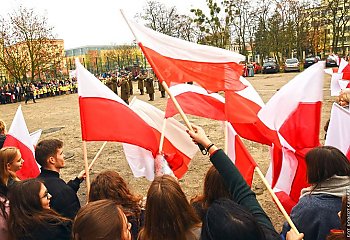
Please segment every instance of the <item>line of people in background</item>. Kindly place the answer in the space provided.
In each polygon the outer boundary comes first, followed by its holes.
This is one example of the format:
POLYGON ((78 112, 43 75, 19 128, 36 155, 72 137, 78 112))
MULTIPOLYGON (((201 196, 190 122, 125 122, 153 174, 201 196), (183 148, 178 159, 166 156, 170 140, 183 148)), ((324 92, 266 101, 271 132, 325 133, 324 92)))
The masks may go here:
POLYGON ((3 86, 0 86, 0 104, 6 104, 19 102, 23 101, 28 102, 28 100, 33 100, 34 104, 36 99, 61 95, 68 93, 77 93, 77 82, 75 78, 70 79, 72 80, 58 80, 47 82, 42 81, 30 83, 9 83, 3 86))
POLYGON ((76 178, 66 183, 60 177, 60 172, 65 166, 62 140, 48 139, 40 141, 36 147, 35 159, 41 167, 41 173, 37 178, 21 181, 16 177, 16 172, 21 168, 23 161, 19 150, 14 147, 0 148, 0 239, 40 240, 57 239, 92 240, 107 240, 111 239, 122 240, 150 240, 154 239, 181 240, 215 240, 224 239, 249 240, 280 239, 285 236, 287 240, 307 239, 335 239, 346 240, 346 225, 349 220, 347 215, 350 191, 350 163, 344 154, 334 147, 325 146, 313 148, 306 156, 307 177, 310 187, 303 189, 300 201, 292 210, 291 217, 298 228, 302 233, 298 235, 285 224, 281 235, 276 232, 269 218, 260 205, 255 195, 238 170, 225 153, 216 147, 206 135, 203 129, 193 125, 193 131, 187 131, 193 141, 206 147, 213 165, 208 171, 204 181, 203 193, 189 201, 176 178, 168 175, 156 176, 148 190, 146 200, 139 195, 132 193, 128 185, 117 172, 108 170, 100 173, 92 182, 87 205, 81 207, 76 193, 85 177, 84 171, 80 172, 76 178))

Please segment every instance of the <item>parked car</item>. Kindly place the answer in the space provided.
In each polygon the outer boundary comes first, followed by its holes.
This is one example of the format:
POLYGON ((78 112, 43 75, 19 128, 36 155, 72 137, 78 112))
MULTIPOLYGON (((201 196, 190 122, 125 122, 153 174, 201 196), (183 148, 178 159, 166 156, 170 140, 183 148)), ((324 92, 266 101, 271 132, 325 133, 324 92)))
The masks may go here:
POLYGON ((290 59, 286 59, 284 66, 284 72, 296 71, 300 72, 300 64, 298 59, 296 58, 292 58, 290 59))
POLYGON ((318 61, 321 59, 317 56, 313 57, 309 57, 305 59, 304 64, 304 69, 305 69, 314 64, 318 62, 318 61))
POLYGON ((328 56, 326 60, 326 67, 338 67, 337 63, 336 58, 332 56, 328 56))
POLYGON ((279 65, 275 62, 266 62, 263 64, 262 71, 263 75, 265 73, 275 73, 279 72, 279 65))

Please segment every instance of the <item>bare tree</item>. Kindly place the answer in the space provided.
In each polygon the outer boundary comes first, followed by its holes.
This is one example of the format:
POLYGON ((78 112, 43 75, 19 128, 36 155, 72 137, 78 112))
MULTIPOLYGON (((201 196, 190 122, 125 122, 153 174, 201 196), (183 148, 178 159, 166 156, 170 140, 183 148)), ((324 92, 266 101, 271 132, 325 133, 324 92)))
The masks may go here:
POLYGON ((21 7, 9 15, 9 20, 1 20, 1 35, 4 52, 3 56, 0 57, 0 61, 14 78, 18 80, 26 79, 28 72, 32 81, 42 72, 53 70, 55 73, 60 70, 64 50, 62 45, 58 44, 53 33, 53 27, 48 26, 48 22, 46 17, 36 14, 33 9, 29 9, 21 7))

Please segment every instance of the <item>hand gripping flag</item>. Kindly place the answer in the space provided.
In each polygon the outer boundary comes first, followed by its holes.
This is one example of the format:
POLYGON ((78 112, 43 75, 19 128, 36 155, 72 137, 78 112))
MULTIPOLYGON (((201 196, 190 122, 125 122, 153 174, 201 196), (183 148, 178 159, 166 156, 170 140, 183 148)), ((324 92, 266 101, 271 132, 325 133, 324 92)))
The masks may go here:
POLYGON ((14 118, 8 133, 3 147, 7 147, 11 146, 16 147, 20 150, 23 160, 24 160, 22 168, 16 172, 17 176, 22 180, 29 178, 34 178, 38 176, 40 172, 37 164, 35 160, 34 145, 31 137, 27 128, 20 105, 17 110, 14 118))
POLYGON ((244 56, 231 51, 205 45, 201 45, 176 38, 154 31, 131 20, 125 18, 129 26, 135 37, 137 42, 160 81, 165 81, 170 86, 174 83, 179 83, 194 82, 206 89, 209 92, 216 92, 222 90, 241 90, 246 87, 239 81, 242 71, 242 66, 237 63, 246 60, 244 56))
POLYGON ((111 141, 127 143, 142 147, 152 152, 153 156, 157 155, 158 145, 157 138, 152 128, 141 118, 126 105, 124 101, 82 66, 78 60, 76 60, 76 70, 78 85, 79 102, 81 123, 82 139, 85 141, 111 141))

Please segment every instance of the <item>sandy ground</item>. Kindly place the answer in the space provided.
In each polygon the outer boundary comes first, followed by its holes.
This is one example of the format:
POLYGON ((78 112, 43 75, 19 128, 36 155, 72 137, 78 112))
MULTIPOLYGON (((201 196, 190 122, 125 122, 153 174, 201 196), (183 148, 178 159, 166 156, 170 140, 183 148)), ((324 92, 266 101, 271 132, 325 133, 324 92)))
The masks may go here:
MULTIPOLYGON (((51 98, 39 99, 36 104, 29 102, 26 106, 22 101, 22 108, 29 131, 32 132, 38 129, 42 129, 43 133, 40 139, 58 138, 64 141, 64 150, 66 157, 66 168, 61 171, 62 178, 67 181, 75 177, 84 167, 82 152, 82 146, 79 111, 78 100, 78 94, 70 94, 51 98)), ((134 192, 145 196, 150 183, 145 178, 134 178, 124 156, 121 143, 108 143, 91 171, 91 179, 103 170, 110 169, 118 171, 126 180, 134 192)), ((207 157, 198 152, 192 161, 189 170, 183 179, 179 180, 181 185, 189 199, 196 195, 201 193, 205 174, 211 164, 207 157)), ((256 89, 265 103, 269 100, 272 95, 281 87, 294 77, 298 73, 280 73, 264 75, 259 74, 249 78, 248 79, 256 89)), ((259 201, 271 219, 277 230, 280 230, 285 218, 280 214, 259 177, 255 174, 252 188, 256 193, 259 201)), ((195 124, 202 126, 206 131, 212 141, 222 148, 224 144, 224 135, 220 122, 189 116, 190 121, 195 124)), ((244 141, 249 151, 264 173, 266 172, 269 164, 268 147, 248 141, 244 141)), ((324 135, 323 126, 329 117, 331 104, 334 99, 330 97, 329 85, 330 81, 330 76, 325 76, 324 97, 324 102, 322 110, 322 118, 320 136, 322 144, 324 135)), ((9 128, 17 108, 19 104, 10 104, 8 105, 0 105, 0 118, 6 121, 9 128)), ((91 161, 101 146, 103 142, 89 142, 87 145, 89 162, 91 161)), ((160 97, 160 92, 156 91, 155 100, 152 104, 164 111, 166 104, 166 100, 160 97)), ((86 203, 86 188, 83 183, 78 193, 82 204, 86 203)), ((134 95, 142 100, 147 101, 149 96, 146 95, 140 96, 135 82, 134 84, 134 95)))

